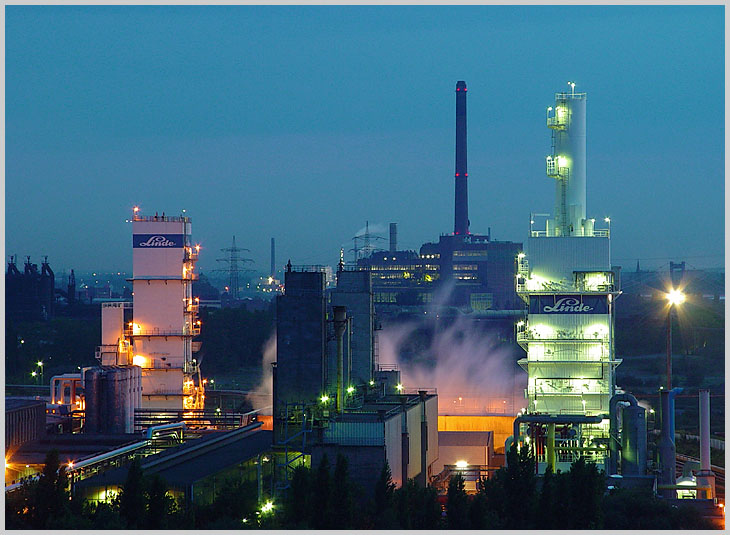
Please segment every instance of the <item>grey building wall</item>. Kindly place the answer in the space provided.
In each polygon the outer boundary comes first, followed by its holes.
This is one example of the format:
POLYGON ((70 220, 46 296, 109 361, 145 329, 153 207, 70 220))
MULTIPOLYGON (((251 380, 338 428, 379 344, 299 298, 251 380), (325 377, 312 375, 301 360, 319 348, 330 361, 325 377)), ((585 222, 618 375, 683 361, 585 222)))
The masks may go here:
POLYGON ((313 447, 311 457, 311 466, 314 471, 319 467, 322 458, 326 453, 332 474, 334 470, 338 454, 345 456, 348 462, 348 473, 351 480, 359 486, 363 498, 368 499, 372 497, 374 489, 386 459, 384 446, 349 446, 333 444, 321 444, 313 447))
MULTIPOLYGON (((370 271, 339 271, 337 275, 337 287, 331 293, 330 302, 331 306, 345 306, 350 320, 348 330, 345 334, 345 360, 351 362, 351 367, 345 365, 346 375, 354 386, 368 383, 372 377, 373 371, 373 347, 374 311, 371 275, 370 271)), ((336 344, 331 344, 330 353, 336 352, 336 344)))
POLYGON ((6 453, 10 447, 14 448, 27 442, 39 439, 45 434, 46 410, 46 401, 22 400, 13 400, 6 398, 5 423, 5 447, 6 453))
POLYGON ((277 314, 276 318, 277 338, 276 406, 278 411, 282 409, 284 403, 303 403, 315 401, 321 394, 323 385, 326 344, 325 313, 325 272, 301 272, 287 271, 285 275, 285 294, 277 297, 277 314))

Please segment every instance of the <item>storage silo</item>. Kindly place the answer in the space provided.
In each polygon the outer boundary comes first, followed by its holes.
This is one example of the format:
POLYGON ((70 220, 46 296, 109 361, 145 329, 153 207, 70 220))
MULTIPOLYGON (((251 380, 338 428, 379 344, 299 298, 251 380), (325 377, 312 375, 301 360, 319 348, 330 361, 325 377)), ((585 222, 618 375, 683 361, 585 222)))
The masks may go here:
POLYGON ((644 407, 631 405, 623 408, 622 415, 623 420, 622 424, 621 439, 622 444, 621 457, 621 471, 622 475, 644 475, 646 472, 647 458, 647 437, 646 412, 644 407))

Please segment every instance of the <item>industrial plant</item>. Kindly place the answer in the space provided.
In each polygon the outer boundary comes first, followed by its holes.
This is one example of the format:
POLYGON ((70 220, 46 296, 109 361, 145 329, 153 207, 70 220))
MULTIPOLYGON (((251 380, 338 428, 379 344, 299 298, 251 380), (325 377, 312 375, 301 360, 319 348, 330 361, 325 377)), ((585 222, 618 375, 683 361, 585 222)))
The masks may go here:
MULTIPOLYGON (((189 215, 146 215, 136 206, 131 215, 132 261, 131 296, 100 303, 101 328, 94 366, 78 366, 38 382, 33 396, 6 396, 6 497, 17 496, 42 477, 44 457, 57 450, 70 484, 70 496, 97 504, 117 500, 135 469, 164 479, 167 493, 187 507, 210 504, 220 497, 222 484, 233 479, 250 483, 260 513, 274 511, 296 487, 302 472, 342 458, 363 496, 371 496, 388 468, 393 487, 433 488, 445 517, 451 482, 461 478, 466 494, 475 495, 521 458, 530 458, 540 486, 548 474, 569 473, 578 460, 594 466, 606 476, 605 493, 620 489, 644 489, 671 504, 691 504, 703 517, 724 524, 724 469, 712 465, 710 455, 710 393, 703 388, 698 395, 700 459, 678 459, 675 444, 675 399, 683 389, 671 387, 671 346, 665 381, 657 387, 655 407, 617 385, 616 308, 621 302, 621 269, 611 263, 611 218, 592 217, 587 205, 587 96, 570 83, 568 91, 557 92, 546 116, 551 150, 546 159, 546 176, 555 182, 554 214, 529 213, 529 232, 524 242, 495 240, 490 233, 472 233, 468 205, 466 81, 456 82, 456 126, 453 229, 415 251, 399 249, 397 223, 390 223, 388 249, 373 248, 369 231, 359 237, 366 245, 347 263, 342 250, 337 267, 286 263, 280 282, 271 237, 271 268, 259 285, 272 297, 274 362, 264 370, 264 388, 256 392, 213 388, 205 367, 217 354, 202 352, 201 297, 194 290, 200 247, 194 240, 189 215), (384 323, 394 325, 395 310, 412 312, 417 317, 478 320, 496 331, 501 346, 524 350, 518 361, 507 351, 489 357, 518 370, 517 395, 487 391, 457 393, 433 384, 408 384, 418 359, 397 361, 399 345, 384 359, 384 323), (238 410, 227 405, 258 395, 256 409, 238 410)), ((54 274, 46 259, 40 271, 28 259, 23 274, 12 257, 6 274, 8 313, 37 320, 54 314, 54 274)), ((225 299, 238 300, 243 259, 234 237, 224 262, 229 278, 225 299)), ((682 300, 679 288, 671 289, 669 309, 682 300)), ((76 292, 69 284, 67 299, 73 300, 76 292)))

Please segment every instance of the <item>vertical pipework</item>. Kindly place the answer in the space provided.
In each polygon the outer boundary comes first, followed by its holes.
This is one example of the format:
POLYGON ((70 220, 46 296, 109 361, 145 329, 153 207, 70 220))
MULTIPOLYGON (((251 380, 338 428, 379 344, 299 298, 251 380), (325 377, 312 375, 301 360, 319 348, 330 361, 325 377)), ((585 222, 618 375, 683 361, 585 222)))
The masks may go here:
POLYGON ((419 483, 424 487, 426 487, 428 481, 427 468, 428 433, 428 429, 426 409, 427 392, 424 390, 419 390, 418 392, 421 404, 421 445, 420 460, 421 472, 419 478, 419 483))
POLYGON ((467 134, 466 111, 466 95, 467 89, 465 81, 458 81, 456 85, 456 140, 455 163, 455 218, 454 233, 457 235, 464 235, 469 234, 468 203, 467 176, 468 178, 467 165, 467 134))
POLYGON ((700 410, 700 451, 701 471, 709 471, 711 466, 710 457, 710 430, 709 421, 710 407, 709 390, 700 390, 699 394, 700 410))
POLYGON ((343 410, 343 392, 344 388, 343 381, 343 369, 344 365, 343 346, 343 336, 347 322, 346 313, 346 307, 342 306, 333 306, 334 316, 334 326, 337 345, 337 382, 336 411, 340 414, 343 410))
POLYGON ((553 154, 548 157, 548 175, 556 179, 554 223, 555 227, 554 236, 577 236, 592 235, 592 229, 586 227, 586 94, 571 92, 556 93, 554 107, 548 108, 547 125, 552 131, 553 154))
POLYGON ((555 460, 556 462, 555 453, 555 423, 549 423, 548 426, 547 449, 547 464, 549 469, 554 473, 555 471, 555 460))
MULTIPOLYGON (((661 467, 660 480, 663 485, 676 485, 676 452, 673 433, 672 430, 673 408, 671 392, 666 390, 660 390, 661 414, 661 432, 658 447, 661 467)), ((662 492, 664 498, 676 498, 676 491, 673 489, 664 489, 662 492)))
POLYGON ((711 469, 710 442, 710 399, 709 390, 700 390, 699 395, 700 429, 700 463, 701 471, 696 475, 698 486, 709 487, 709 491, 705 490, 702 494, 698 493, 698 498, 703 497, 706 499, 714 499, 716 495, 716 484, 715 475, 711 469))
POLYGON ((391 253, 395 253, 397 249, 397 223, 390 223, 390 241, 389 246, 390 244, 389 250, 391 253))

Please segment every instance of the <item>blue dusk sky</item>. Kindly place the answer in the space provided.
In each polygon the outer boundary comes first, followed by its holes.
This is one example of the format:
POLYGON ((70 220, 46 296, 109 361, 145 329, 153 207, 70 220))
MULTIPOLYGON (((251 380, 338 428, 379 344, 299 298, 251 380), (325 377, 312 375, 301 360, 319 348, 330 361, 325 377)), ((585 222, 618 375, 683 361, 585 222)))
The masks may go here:
POLYGON ((700 268, 724 265, 724 6, 603 6, 332 7, 282 6, 171 7, 6 6, 6 176, 6 255, 47 255, 54 270, 131 270, 131 208, 137 203, 145 214, 179 214, 183 208, 193 219, 193 238, 202 244, 200 268, 213 270, 235 233, 238 246, 249 248, 257 270, 268 271, 270 237, 276 237, 279 268, 290 258, 294 264, 336 264, 340 247, 352 248, 352 237, 369 221, 377 232, 397 221, 400 247, 414 249, 453 230, 454 104, 456 80, 468 82, 469 213, 472 233, 491 233, 493 239, 523 242, 527 237, 530 212, 553 212, 554 181, 545 176, 545 157, 551 149, 545 110, 570 79, 587 95, 588 216, 612 219, 612 252, 615 264, 658 268, 675 259, 700 268))

